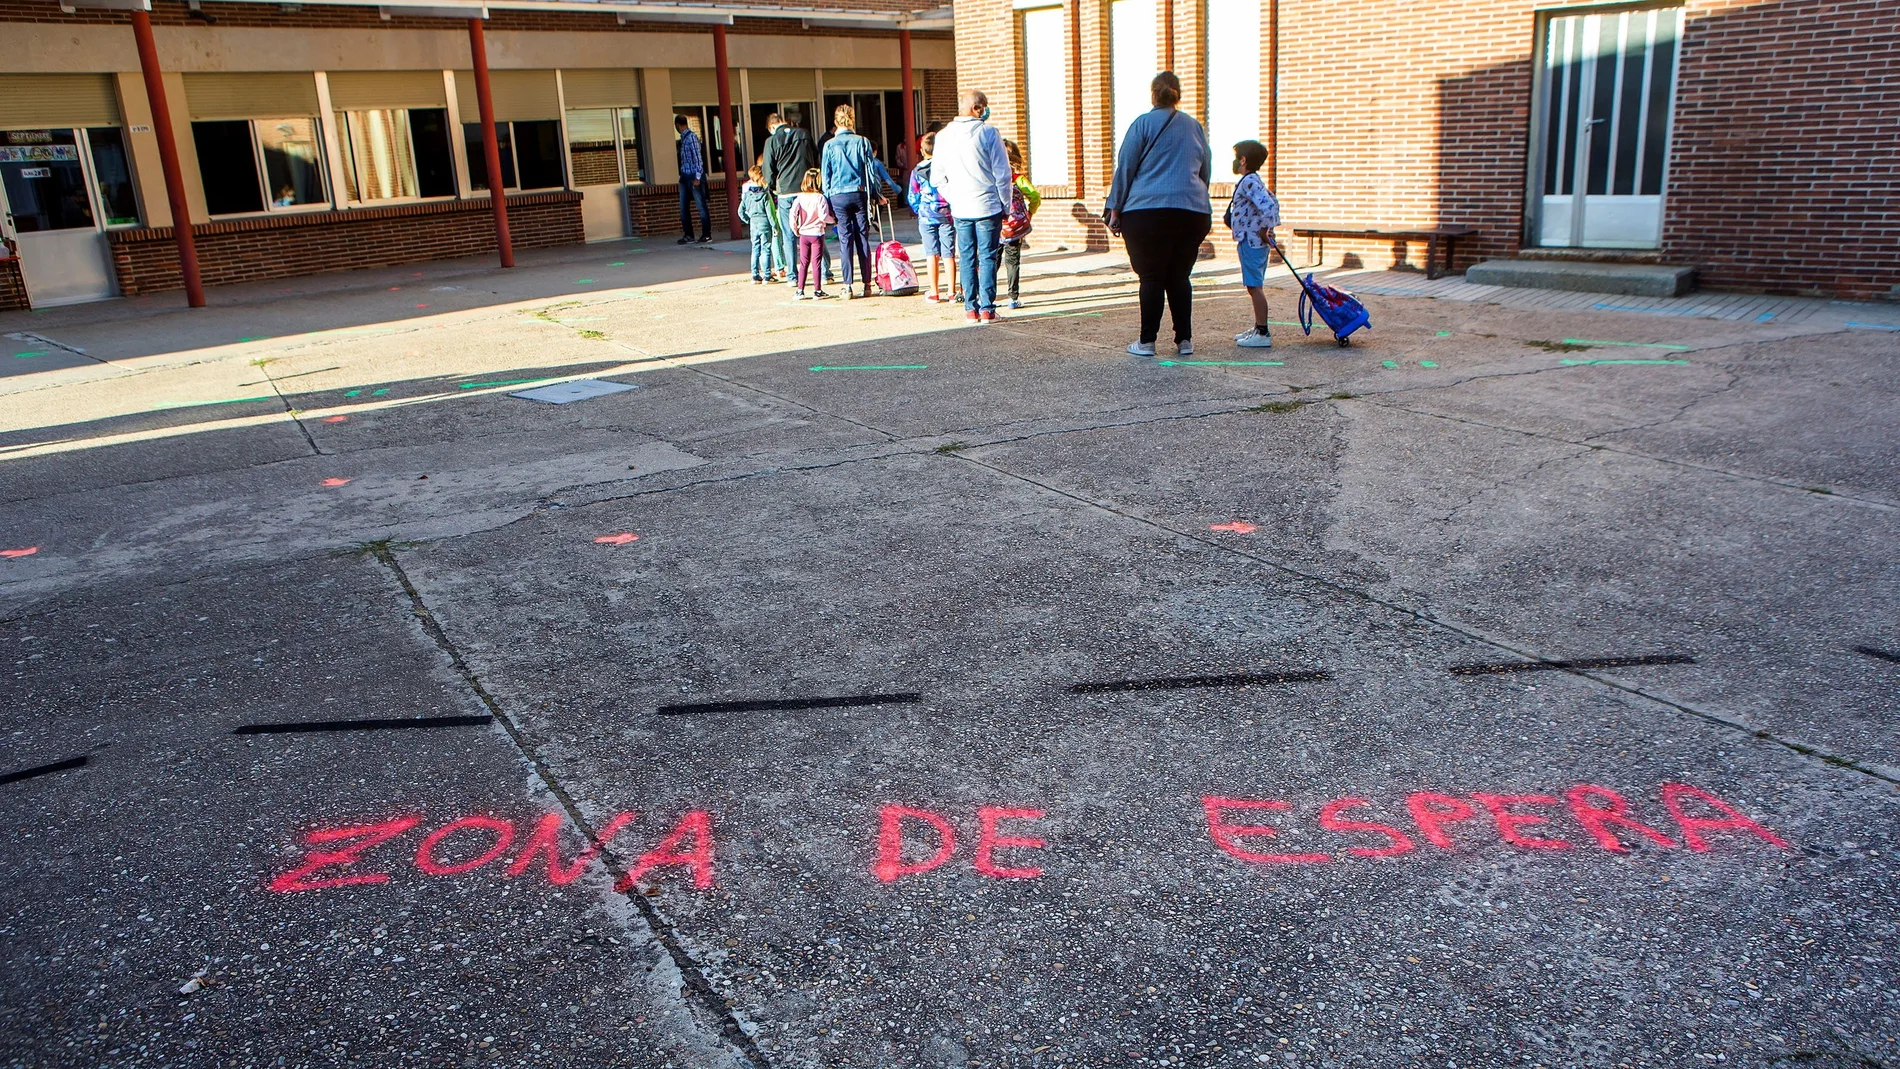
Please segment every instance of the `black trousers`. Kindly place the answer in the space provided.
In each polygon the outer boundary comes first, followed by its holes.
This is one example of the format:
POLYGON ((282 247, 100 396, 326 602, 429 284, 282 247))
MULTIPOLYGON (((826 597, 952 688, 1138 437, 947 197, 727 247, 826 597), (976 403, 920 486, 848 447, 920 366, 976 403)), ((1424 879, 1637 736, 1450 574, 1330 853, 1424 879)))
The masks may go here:
POLYGON ((1170 312, 1176 342, 1192 339, 1192 323, 1190 273, 1211 227, 1211 215, 1183 209, 1144 209, 1121 213, 1119 221, 1132 266, 1139 279, 1140 341, 1153 343, 1158 335, 1164 300, 1170 312))

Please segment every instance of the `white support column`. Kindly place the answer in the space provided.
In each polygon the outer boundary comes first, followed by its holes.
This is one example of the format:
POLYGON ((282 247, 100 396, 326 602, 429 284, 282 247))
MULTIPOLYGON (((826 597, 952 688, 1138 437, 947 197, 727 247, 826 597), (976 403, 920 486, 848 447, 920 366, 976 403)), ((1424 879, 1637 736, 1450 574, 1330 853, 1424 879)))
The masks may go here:
POLYGON ((456 174, 457 198, 468 199, 473 195, 465 143, 460 116, 457 83, 452 70, 443 70, 444 87, 453 162, 456 174))
POLYGON ((325 71, 318 71, 314 74, 319 114, 318 119, 324 147, 326 170, 330 185, 332 206, 338 210, 346 210, 351 206, 347 200, 344 166, 344 133, 336 119, 325 71))

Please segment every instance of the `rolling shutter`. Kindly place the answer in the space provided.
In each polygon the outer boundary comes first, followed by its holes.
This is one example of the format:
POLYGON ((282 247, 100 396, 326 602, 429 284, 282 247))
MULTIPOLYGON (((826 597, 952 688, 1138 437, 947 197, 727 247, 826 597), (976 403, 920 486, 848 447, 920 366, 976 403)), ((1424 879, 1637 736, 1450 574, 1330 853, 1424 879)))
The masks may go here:
MULTIPOLYGON (((719 101, 715 70, 708 68, 695 69, 674 69, 670 70, 673 102, 678 105, 717 105, 719 101)), ((731 96, 736 106, 741 98, 737 70, 729 70, 729 81, 731 96)))
POLYGON ((0 127, 67 127, 120 125, 121 115, 111 74, 0 74, 0 127))
POLYGON ((840 90, 876 90, 901 88, 901 72, 896 69, 850 68, 839 68, 823 70, 824 85, 827 91, 840 90))
POLYGON ((816 98, 816 82, 813 69, 758 69, 748 70, 749 86, 752 100, 760 102, 808 101, 816 98))
POLYGON ((423 71, 350 71, 329 73, 328 78, 332 107, 338 111, 404 108, 440 108, 446 105, 446 92, 441 72, 437 70, 423 71))
MULTIPOLYGON (((500 121, 560 119, 560 111, 553 71, 490 70, 490 84, 494 99, 495 120, 500 121)), ((479 103, 472 71, 456 71, 458 106, 462 123, 480 122, 479 103)))
POLYGON ((314 75, 307 73, 261 73, 187 73, 183 76, 190 117, 195 120, 315 117, 319 112, 314 75))
POLYGON ((595 69, 565 70, 560 71, 565 105, 568 109, 637 106, 640 102, 637 72, 630 69, 595 69))

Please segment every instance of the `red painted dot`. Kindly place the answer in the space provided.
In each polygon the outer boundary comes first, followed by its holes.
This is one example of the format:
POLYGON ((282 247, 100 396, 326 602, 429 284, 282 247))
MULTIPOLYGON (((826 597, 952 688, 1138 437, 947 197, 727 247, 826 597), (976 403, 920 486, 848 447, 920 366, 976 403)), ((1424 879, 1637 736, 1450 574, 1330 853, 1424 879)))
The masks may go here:
POLYGON ((598 544, 624 545, 638 540, 640 536, 629 532, 621 532, 596 538, 594 542, 598 544))
POLYGON ((1258 529, 1257 526, 1243 521, 1235 521, 1230 523, 1213 525, 1208 528, 1212 531, 1246 534, 1254 533, 1258 529))
POLYGON ((349 417, 346 415, 334 415, 336 416, 327 417, 322 421, 325 423, 339 423, 347 421, 349 417))
POLYGON ((38 552, 39 546, 31 546, 22 548, 0 549, 0 558, 18 558, 34 555, 38 552))
POLYGON ((321 481, 321 485, 325 487, 340 487, 348 484, 352 480, 348 478, 331 477, 321 481))

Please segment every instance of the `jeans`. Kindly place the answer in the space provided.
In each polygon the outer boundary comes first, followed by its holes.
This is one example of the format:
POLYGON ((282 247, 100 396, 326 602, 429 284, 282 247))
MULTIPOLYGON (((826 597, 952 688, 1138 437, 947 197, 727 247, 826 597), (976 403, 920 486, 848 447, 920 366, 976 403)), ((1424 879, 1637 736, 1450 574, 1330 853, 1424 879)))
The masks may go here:
POLYGON ((996 287, 1002 212, 989 217, 973 219, 956 218, 954 222, 959 269, 964 295, 966 311, 993 312, 995 307, 996 287))
POLYGON ((683 236, 689 238, 693 237, 691 206, 696 200, 702 224, 701 237, 710 237, 712 228, 707 181, 704 175, 692 176, 681 176, 679 185, 680 209, 683 236))
POLYGON ((1001 249, 1001 268, 1003 277, 1002 288, 1006 289, 1009 299, 1014 302, 1020 298, 1020 267, 1023 244, 1021 240, 1003 242, 1001 249))
MULTIPOLYGON (((779 220, 783 243, 783 258, 781 262, 788 270, 798 262, 799 236, 791 230, 790 223, 792 209, 797 194, 783 194, 778 196, 779 220)), ((820 280, 831 274, 829 251, 820 242, 820 256, 824 272, 819 276, 820 280)))
POLYGON ((1120 226, 1133 269, 1139 277, 1140 341, 1150 343, 1157 340, 1164 298, 1172 320, 1176 343, 1192 339, 1191 285, 1188 277, 1198 258, 1200 247, 1211 229, 1210 215, 1183 209, 1143 209, 1120 214, 1120 226))
POLYGON ((782 268, 784 263, 780 256, 781 242, 778 235, 778 229, 771 213, 749 220, 751 252, 750 268, 752 278, 769 278, 772 273, 782 268))
POLYGON ((843 284, 848 291, 853 286, 854 278, 854 258, 862 271, 864 288, 868 291, 872 280, 867 229, 867 198, 863 190, 828 196, 832 212, 836 219, 841 248, 843 284))
POLYGON ((798 253, 796 276, 797 291, 802 294, 806 287, 808 267, 815 287, 822 292, 823 276, 821 263, 824 247, 824 240, 822 236, 799 235, 797 239, 798 253))

